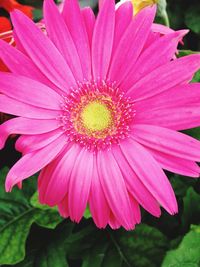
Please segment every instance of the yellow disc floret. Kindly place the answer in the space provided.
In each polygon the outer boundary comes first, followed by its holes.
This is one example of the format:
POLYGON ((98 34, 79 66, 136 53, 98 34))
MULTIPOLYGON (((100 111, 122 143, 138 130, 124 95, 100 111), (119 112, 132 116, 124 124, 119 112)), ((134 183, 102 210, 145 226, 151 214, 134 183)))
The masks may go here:
POLYGON ((92 101, 94 102, 91 102, 84 107, 81 113, 81 119, 84 126, 86 128, 90 131, 92 132, 105 130, 105 129, 109 127, 112 122, 112 116, 110 111, 108 107, 103 103, 96 101, 92 101))

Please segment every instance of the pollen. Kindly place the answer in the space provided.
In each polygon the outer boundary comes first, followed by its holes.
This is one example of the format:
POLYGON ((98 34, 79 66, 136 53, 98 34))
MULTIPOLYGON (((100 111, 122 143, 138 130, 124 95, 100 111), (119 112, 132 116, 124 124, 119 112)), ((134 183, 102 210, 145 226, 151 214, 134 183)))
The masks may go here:
POLYGON ((81 114, 81 117, 83 125, 90 131, 94 132, 95 131, 99 131, 104 130, 109 127, 112 123, 112 117, 111 113, 109 109, 105 104, 95 101, 94 101, 85 106, 81 114))

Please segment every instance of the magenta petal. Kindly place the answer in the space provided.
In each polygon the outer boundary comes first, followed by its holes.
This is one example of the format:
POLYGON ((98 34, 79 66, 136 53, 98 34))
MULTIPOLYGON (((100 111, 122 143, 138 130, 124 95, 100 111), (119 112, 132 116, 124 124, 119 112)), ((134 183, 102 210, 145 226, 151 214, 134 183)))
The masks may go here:
POLYGON ((100 181, 99 172, 98 174, 96 158, 95 156, 94 161, 93 173, 92 177, 91 188, 89 200, 89 204, 91 213, 95 223, 99 228, 105 228, 108 223, 109 219, 110 212, 110 208, 109 207, 102 188, 100 181))
POLYGON ((54 86, 42 73, 35 65, 31 59, 15 48, 5 42, 0 40, 0 57, 4 62, 9 69, 11 71, 16 74, 22 75, 30 78, 35 79, 51 87, 54 86))
POLYGON ((149 98, 167 90, 180 84, 187 83, 191 80, 195 73, 200 67, 200 55, 192 55, 183 57, 172 61, 168 63, 157 68, 145 76, 137 82, 128 90, 127 95, 132 97, 136 101, 143 100, 149 98))
POLYGON ((86 7, 81 10, 82 15, 85 25, 88 36, 88 38, 90 46, 92 46, 92 38, 95 22, 95 16, 92 9, 90 7, 86 7))
POLYGON ((106 79, 107 72, 109 67, 112 51, 114 34, 115 20, 115 11, 114 0, 105 0, 103 5, 97 17, 94 29, 92 44, 92 67, 93 71, 94 79, 106 79))
POLYGON ((88 80, 92 79, 91 78, 91 57, 90 48, 86 27, 81 12, 78 1, 76 0, 65 0, 62 14, 73 39, 75 45, 80 59, 84 78, 88 80))
POLYGON ((61 53, 65 59, 70 69, 71 69, 76 80, 82 81, 83 79, 83 72, 82 72, 80 60, 75 46, 71 36, 62 16, 61 15, 57 7, 53 1, 54 0, 45 0, 44 3, 44 16, 45 24, 47 31, 49 37, 56 46, 61 53))
POLYGON ((154 159, 149 152, 138 143, 132 140, 124 142, 120 145, 125 156, 127 160, 134 170, 134 171, 144 185, 148 188, 151 193, 160 204, 171 214, 177 213, 178 209, 176 200, 175 195, 171 186, 168 179, 159 165, 154 159))
POLYGON ((12 73, 0 72, 0 93, 2 93, 21 102, 39 107, 43 108, 56 110, 60 110, 61 108, 62 97, 53 90, 45 85, 35 80, 30 79, 24 76, 17 75, 12 73))
POLYGON ((62 56, 47 36, 27 17, 22 13, 17 10, 13 11, 11 15, 13 24, 18 37, 23 44, 23 46, 27 52, 27 53, 37 66, 45 75, 51 81, 57 86, 65 92, 68 92, 70 86, 75 86, 76 84, 74 77, 70 69, 62 56))
POLYGON ((116 48, 122 37, 127 28, 133 19, 133 4, 129 1, 128 1, 119 6, 120 7, 116 10, 115 19, 115 29, 113 45, 113 54, 116 49, 116 48))
POLYGON ((44 167, 55 158, 58 153, 62 150, 66 143, 66 135, 64 134, 56 140, 49 145, 42 149, 35 152, 24 155, 10 170, 6 178, 6 191, 11 191, 12 187, 19 182, 29 177, 37 172, 44 167))
POLYGON ((69 185, 69 192, 68 196, 69 208, 69 214, 71 219, 77 222, 79 222, 81 219, 83 215, 86 208, 88 202, 91 184, 92 179, 93 167, 94 156, 91 152, 84 148, 82 150, 77 157, 75 164, 74 162, 74 167, 71 174, 69 185))
POLYGON ((2 94, 0 94, 0 112, 1 112, 14 115, 17 116, 21 116, 26 118, 43 119, 55 119, 60 115, 60 111, 50 110, 48 109, 44 109, 30 105, 17 101, 2 94))
POLYGON ((69 213, 68 202, 68 195, 66 195, 63 199, 58 205, 58 210, 61 216, 65 218, 69 217, 69 213))
POLYGON ((46 133, 34 135, 21 135, 17 140, 15 144, 15 146, 16 150, 17 150, 24 154, 32 152, 32 151, 40 149, 46 146, 55 140, 64 133, 63 132, 61 129, 57 129, 46 133))
POLYGON ((191 128, 196 127, 200 125, 200 109, 199 105, 200 99, 200 83, 191 83, 191 84, 175 87, 149 99, 135 103, 135 108, 137 112, 135 119, 135 124, 139 123, 155 125, 168 128, 175 130, 182 130, 191 128))
POLYGON ((109 78, 113 81, 117 81, 117 85, 123 80, 132 69, 134 65, 144 46, 146 40, 150 32, 151 27, 156 11, 155 7, 149 7, 142 10, 134 19, 129 25, 122 37, 117 47, 112 59, 110 68, 109 73, 109 78))
POLYGON ((200 161, 200 142, 193 138, 182 133, 177 132, 169 129, 151 125, 139 124, 137 125, 135 124, 132 131, 134 139, 148 147, 167 154, 181 158, 193 161, 200 161))
POLYGON ((174 56, 179 42, 182 38, 188 31, 178 31, 164 36, 160 38, 156 41, 152 43, 149 47, 142 52, 134 67, 131 70, 126 79, 122 80, 122 82, 120 85, 125 91, 132 87, 132 85, 149 73, 158 67, 163 65, 169 62, 174 56))
POLYGON ((50 206, 54 206, 61 202, 64 197, 68 192, 70 179, 74 165, 79 154, 81 150, 80 146, 74 145, 70 148, 67 147, 53 162, 51 162, 46 168, 46 172, 50 175, 47 177, 42 176, 40 177, 39 186, 39 194, 40 202, 46 204, 50 206))
POLYGON ((6 140, 10 134, 29 134, 31 135, 34 134, 40 134, 48 132, 53 130, 59 128, 59 124, 57 120, 53 119, 49 120, 30 119, 26 118, 19 117, 7 121, 4 123, 0 125, 0 150, 4 147, 6 140))
POLYGON ((133 229, 135 224, 128 193, 124 179, 120 170, 111 152, 106 150, 104 151, 100 151, 97 156, 98 162, 98 170, 102 185, 104 193, 112 212, 119 222, 124 228, 128 230, 133 229), (108 164, 109 161, 109 166, 108 164))
POLYGON ((200 168, 195 162, 183 159, 170 155, 166 154, 156 150, 145 147, 151 154, 156 160, 163 169, 176 173, 186 176, 193 177, 199 177, 200 175, 200 168))
POLYGON ((122 173, 127 186, 127 188, 130 193, 137 201, 141 206, 154 216, 159 217, 161 213, 160 208, 156 200, 152 195, 149 190, 144 184, 138 177, 134 171, 134 170, 133 166, 129 165, 129 164, 119 147, 116 147, 112 149, 113 153, 122 173))

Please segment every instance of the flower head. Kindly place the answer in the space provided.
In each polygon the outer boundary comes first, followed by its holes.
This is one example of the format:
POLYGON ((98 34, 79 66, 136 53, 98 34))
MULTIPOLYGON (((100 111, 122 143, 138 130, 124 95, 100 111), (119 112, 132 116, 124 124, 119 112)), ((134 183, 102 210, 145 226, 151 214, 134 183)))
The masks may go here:
POLYGON ((131 2, 126 2, 116 10, 114 0, 104 0, 96 19, 90 7, 81 10, 76 0, 66 0, 62 14, 60 14, 53 0, 44 0, 44 19, 48 35, 44 34, 31 20, 18 11, 12 12, 12 20, 17 38, 18 50, 0 41, 0 56, 13 73, 0 73, 0 111, 19 116, 6 122, 0 126, 0 147, 3 147, 8 136, 13 133, 21 135, 16 143, 16 149, 22 152, 22 157, 9 172, 6 181, 6 190, 10 191, 14 185, 41 170, 38 183, 40 201, 51 206, 57 205, 61 215, 79 223, 88 204, 96 226, 103 228, 108 224, 114 229, 122 226, 127 229, 132 229, 141 220, 140 206, 155 216, 160 216, 160 205, 172 215, 178 211, 175 195, 163 169, 194 177, 199 177, 199 167, 195 162, 200 160, 200 142, 177 131, 199 126, 199 109, 200 85, 189 83, 200 66, 200 55, 194 55, 177 59, 173 59, 179 41, 188 31, 177 31, 155 39, 148 40, 156 10, 155 6, 145 8, 134 17, 131 2))

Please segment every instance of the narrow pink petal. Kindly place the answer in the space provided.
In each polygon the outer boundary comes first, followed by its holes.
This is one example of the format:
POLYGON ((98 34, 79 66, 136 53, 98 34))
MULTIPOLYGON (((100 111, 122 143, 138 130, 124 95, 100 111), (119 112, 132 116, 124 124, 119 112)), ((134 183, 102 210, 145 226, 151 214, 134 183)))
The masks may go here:
POLYGON ((69 185, 69 192, 68 196, 69 210, 69 214, 71 219, 77 222, 79 222, 81 219, 83 215, 86 208, 88 202, 91 185, 93 170, 93 166, 94 156, 92 152, 87 150, 84 147, 77 157, 76 162, 74 162, 74 167, 72 171, 70 180, 69 185))
POLYGON ((200 68, 200 55, 192 55, 183 57, 170 62, 162 66, 157 68, 153 71, 145 76, 137 82, 128 90, 127 95, 133 97, 137 101, 149 98, 180 84, 187 83, 191 80, 196 71, 200 68))
POLYGON ((192 105, 194 105, 200 102, 200 84, 198 83, 192 83, 184 85, 179 85, 161 93, 152 97, 152 98, 147 99, 135 103, 135 108, 139 114, 145 112, 148 108, 148 113, 157 108, 160 109, 164 108, 165 109, 169 109, 177 107, 192 105))
POLYGON ((129 25, 133 19, 133 6, 131 2, 129 1, 128 1, 119 6, 120 7, 116 10, 115 19, 115 29, 113 45, 113 52, 115 51, 124 33, 129 25))
POLYGON ((126 79, 124 79, 120 85, 124 90, 127 90, 132 87, 133 84, 158 67, 163 65, 169 62, 174 56, 178 46, 179 42, 188 31, 178 31, 164 36, 160 38, 156 41, 151 44, 147 49, 145 49, 128 75, 126 79))
POLYGON ((131 204, 134 218, 135 222, 135 223, 139 224, 141 221, 141 215, 140 208, 138 203, 133 197, 130 193, 129 195, 131 204))
POLYGON ((109 207, 103 191, 102 186, 100 182, 100 179, 97 167, 96 156, 94 159, 94 165, 92 178, 90 195, 89 198, 89 204, 91 213, 95 223, 99 228, 105 228, 108 223, 109 219, 110 212, 110 208, 109 207))
POLYGON ((0 112, 1 112, 14 115, 17 116, 21 116, 26 118, 43 119, 55 119, 60 116, 60 111, 53 110, 40 108, 38 107, 23 103, 6 96, 2 94, 0 94, 0 112))
POLYGON ((58 121, 54 119, 50 120, 46 120, 32 119, 18 117, 18 118, 11 119, 0 125, 0 150, 4 147, 6 140, 7 139, 9 135, 14 134, 29 134, 29 135, 46 133, 47 132, 51 131, 60 127, 58 121))
POLYGON ((151 125, 139 124, 135 124, 132 131, 134 139, 148 147, 167 154, 181 158, 186 159, 193 161, 200 161, 200 142, 193 138, 182 133, 174 131, 169 129, 151 125))
POLYGON ((75 45, 80 59, 84 78, 88 80, 92 79, 91 78, 91 58, 90 47, 86 28, 81 12, 79 5, 78 0, 65 0, 65 1, 62 14, 73 39, 75 45))
POLYGON ((29 177, 34 174, 40 170, 44 167, 56 157, 58 153, 62 150, 66 143, 66 136, 65 134, 61 136, 56 140, 49 145, 42 149, 35 152, 24 155, 10 170, 6 178, 6 191, 11 191, 12 187, 19 182, 29 177))
MULTIPOLYGON (((121 222, 120 224, 119 222, 113 214, 114 213, 110 213, 109 224, 112 229, 115 230, 119 229, 122 225, 121 226, 121 222)), ((134 229, 133 227, 132 229, 134 229)))
POLYGON ((90 46, 92 45, 92 38, 95 22, 95 16, 92 9, 90 7, 86 7, 81 10, 82 15, 85 25, 88 36, 88 38, 90 46))
POLYGON ((71 71, 63 57, 56 48, 50 40, 31 20, 18 10, 12 12, 11 16, 14 27, 18 37, 23 44, 23 46, 27 52, 27 53, 37 66, 45 75, 48 79, 65 92, 67 92, 71 86, 77 86, 73 75, 71 71))
POLYGON ((146 40, 150 32, 151 27, 155 14, 156 10, 154 5, 154 7, 148 7, 142 10, 134 19, 129 25, 121 39, 119 43, 113 56, 109 72, 109 78, 113 81, 117 81, 118 84, 126 77, 133 67, 142 50, 146 40))
POLYGON ((149 110, 138 115, 135 120, 135 123, 141 123, 160 126, 160 127, 164 127, 169 128, 175 130, 183 130, 192 128, 200 126, 200 108, 199 104, 194 105, 190 104, 190 105, 178 107, 164 108, 149 110))
POLYGON ((136 174, 142 182, 151 193, 162 206, 171 214, 177 213, 178 209, 177 204, 174 192, 168 179, 163 171, 159 165, 147 150, 138 143, 131 139, 127 141, 120 144, 121 148, 127 160, 134 170, 136 174))
POLYGON ((200 126, 200 109, 199 105, 200 99, 200 85, 197 83, 191 83, 191 84, 175 87, 149 99, 139 102, 135 103, 135 108, 137 112, 134 120, 136 124, 139 123, 156 125, 176 130, 182 130, 200 126))
POLYGON ((58 210, 61 216, 65 218, 68 218, 69 216, 68 200, 68 195, 66 195, 63 199, 58 205, 58 210))
POLYGON ((50 109, 60 110, 61 108, 62 97, 53 90, 45 85, 35 80, 30 79, 26 77, 15 74, 3 72, 0 72, 0 92, 12 98, 22 102, 28 104, 43 108, 50 109))
POLYGON ((46 133, 34 135, 21 135, 17 140, 15 144, 15 149, 19 151, 24 154, 29 153, 42 148, 48 145, 55 140, 64 133, 63 132, 61 129, 57 129, 46 133))
POLYGON ((0 57, 12 73, 22 75, 32 79, 34 79, 47 85, 56 90, 60 90, 51 82, 46 77, 36 66, 31 59, 14 47, 5 42, 0 40, 0 57))
POLYGON ((93 71, 94 79, 106 79, 106 77, 110 62, 111 58, 113 43, 114 34, 115 20, 115 7, 114 0, 105 0, 96 20, 93 36, 92 45, 92 67, 93 71))
POLYGON ((107 200, 112 212, 119 222, 125 229, 129 230, 134 228, 134 219, 132 211, 129 197, 124 179, 120 170, 111 152, 109 151, 100 151, 97 156, 98 170, 101 181, 102 187, 107 200))
MULTIPOLYGON (((80 146, 78 145, 72 145, 71 148, 67 148, 52 162, 45 168, 47 168, 46 172, 50 174, 49 175, 46 179, 48 180, 40 181, 40 182, 39 187, 39 198, 41 203, 46 204, 50 206, 54 206, 61 202, 65 195, 68 193, 69 189, 69 185, 70 179, 74 165, 79 154, 81 150, 80 146)), ((40 177, 40 178, 40 180, 41 180, 45 178, 40 177)))
POLYGON ((166 26, 161 24, 153 23, 152 26, 152 31, 155 32, 159 33, 164 35, 169 34, 174 32, 174 30, 166 26))
POLYGON ((145 147, 156 160, 163 169, 176 173, 186 176, 193 177, 199 177, 200 172, 200 168, 195 162, 183 159, 173 156, 166 154, 156 150, 145 147))
POLYGON ((45 0, 44 3, 44 17, 46 29, 49 37, 64 57, 76 80, 82 81, 83 79, 83 72, 82 72, 80 60, 75 46, 69 31, 65 23, 63 18, 60 13, 56 5, 53 1, 54 0, 45 0))
POLYGON ((127 187, 128 190, 137 202, 146 210, 153 215, 157 217, 159 217, 161 214, 160 208, 156 200, 152 195, 150 192, 148 187, 145 187, 144 183, 140 180, 136 174, 133 169, 134 169, 132 165, 129 165, 129 164, 119 147, 114 147, 112 150, 114 156, 119 166, 125 180, 127 187))

